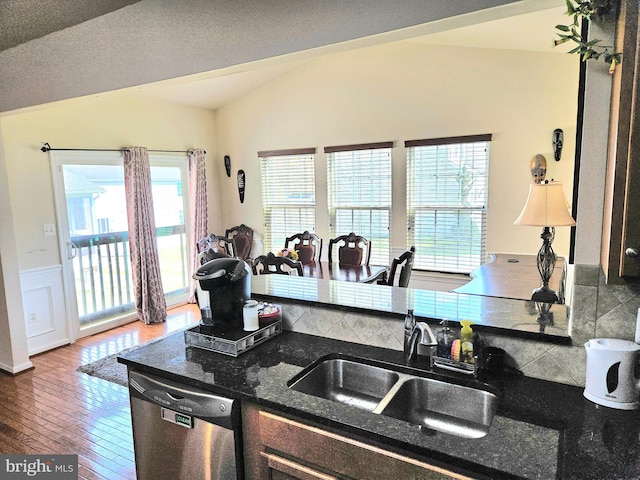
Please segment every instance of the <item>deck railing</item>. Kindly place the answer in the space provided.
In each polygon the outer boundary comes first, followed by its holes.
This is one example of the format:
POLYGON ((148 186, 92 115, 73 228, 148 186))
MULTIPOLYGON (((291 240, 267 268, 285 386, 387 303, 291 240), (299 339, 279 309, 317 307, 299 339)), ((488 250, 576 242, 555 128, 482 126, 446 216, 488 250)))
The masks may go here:
MULTIPOLYGON (((71 240, 75 248, 74 267, 76 278, 76 291, 81 325, 134 310, 134 300, 129 253, 129 244, 128 231, 87 235, 72 236, 71 240)), ((186 236, 184 225, 160 227, 156 230, 164 287, 167 294, 182 290, 187 286, 188 264, 185 246, 186 236)))

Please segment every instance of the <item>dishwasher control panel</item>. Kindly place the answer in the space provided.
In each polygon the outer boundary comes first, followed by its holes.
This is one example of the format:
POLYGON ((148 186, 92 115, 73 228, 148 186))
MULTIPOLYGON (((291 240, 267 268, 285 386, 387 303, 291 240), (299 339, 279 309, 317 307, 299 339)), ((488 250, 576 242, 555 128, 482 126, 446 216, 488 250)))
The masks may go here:
POLYGON ((199 418, 209 422, 218 424, 226 428, 233 428, 234 400, 218 396, 200 389, 189 387, 161 378, 133 371, 129 375, 129 386, 130 394, 158 405, 172 412, 173 416, 167 412, 165 419, 164 413, 162 419, 190 428, 193 424, 193 417, 199 418))

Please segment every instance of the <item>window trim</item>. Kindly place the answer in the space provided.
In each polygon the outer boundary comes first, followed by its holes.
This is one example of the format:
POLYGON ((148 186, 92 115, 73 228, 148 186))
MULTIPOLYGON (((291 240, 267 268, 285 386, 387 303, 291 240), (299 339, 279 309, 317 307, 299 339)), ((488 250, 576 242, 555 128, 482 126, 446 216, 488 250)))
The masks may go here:
POLYGON ((394 144, 393 140, 388 142, 382 142, 372 143, 358 144, 335 146, 328 146, 324 147, 324 153, 332 153, 350 151, 370 150, 379 149, 394 148, 394 144))
POLYGON ((287 149, 277 150, 267 150, 258 152, 258 157, 261 158, 280 156, 308 155, 316 155, 316 147, 310 147, 308 148, 287 149))
POLYGON ((315 146, 308 148, 302 148, 258 151, 258 156, 260 160, 261 194, 261 201, 262 205, 264 245, 266 250, 273 251, 277 251, 283 248, 286 237, 299 232, 291 232, 285 235, 282 239, 282 245, 280 245, 273 239, 273 233, 269 227, 270 221, 273 217, 270 212, 274 209, 306 209, 313 210, 313 226, 309 226, 301 227, 302 231, 307 230, 312 231, 316 231, 317 209, 316 176, 316 160, 315 158, 316 150, 315 146), (312 170, 311 175, 313 182, 313 204, 273 204, 267 205, 265 202, 265 175, 263 169, 264 163, 269 161, 269 158, 275 158, 278 157, 311 157, 312 170))
MULTIPOLYGON (((406 188, 406 215, 407 248, 416 242, 415 234, 416 230, 416 211, 431 211, 435 213, 439 211, 461 211, 466 210, 474 212, 481 212, 483 228, 480 243, 482 256, 486 255, 487 237, 487 220, 488 200, 489 150, 486 157, 485 186, 485 198, 483 207, 472 207, 461 205, 440 205, 418 206, 412 205, 410 201, 412 193, 418 186, 412 181, 410 169, 412 162, 409 157, 415 157, 415 147, 434 147, 452 145, 459 145, 471 143, 485 143, 488 150, 493 134, 474 135, 414 140, 405 141, 406 154, 405 184, 406 188)), ((426 268, 417 264, 415 270, 449 273, 467 274, 471 271, 455 269, 443 269, 441 265, 434 265, 430 268, 426 268)))
MULTIPOLYGON (((389 142, 382 142, 336 146, 328 146, 323 149, 327 155, 327 199, 329 236, 333 238, 339 235, 350 233, 337 230, 338 211, 359 211, 372 213, 376 211, 386 212, 388 216, 387 236, 381 236, 386 242, 388 237, 388 245, 386 249, 378 247, 379 243, 373 242, 372 263, 389 264, 392 249, 393 203, 393 185, 389 184, 389 206, 383 206, 370 204, 366 205, 338 205, 335 199, 334 185, 332 181, 334 178, 336 165, 332 163, 334 154, 365 151, 388 150, 389 172, 389 178, 393 177, 393 153, 394 141, 389 142), (385 258, 376 258, 377 255, 385 258)), ((363 235, 373 241, 367 233, 355 231, 354 233, 363 235)))
POLYGON ((431 146, 455 144, 469 143, 473 143, 485 141, 490 142, 492 139, 492 134, 480 134, 478 135, 474 135, 450 137, 445 137, 428 139, 408 140, 404 142, 406 148, 422 146, 431 146))

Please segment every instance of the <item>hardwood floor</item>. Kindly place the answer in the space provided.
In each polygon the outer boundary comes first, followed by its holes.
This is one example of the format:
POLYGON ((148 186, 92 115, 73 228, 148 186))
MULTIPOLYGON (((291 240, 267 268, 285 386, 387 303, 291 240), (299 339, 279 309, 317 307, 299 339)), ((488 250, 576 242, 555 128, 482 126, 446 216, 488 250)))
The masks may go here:
POLYGON ((145 325, 138 321, 100 334, 80 339, 76 343, 31 357, 35 369, 13 376, 0 373, 0 454, 79 454, 79 479, 135 480, 135 468, 128 392, 125 387, 75 371, 78 367, 196 323, 200 317, 198 309, 195 305, 187 305, 169 311, 166 324, 145 325))

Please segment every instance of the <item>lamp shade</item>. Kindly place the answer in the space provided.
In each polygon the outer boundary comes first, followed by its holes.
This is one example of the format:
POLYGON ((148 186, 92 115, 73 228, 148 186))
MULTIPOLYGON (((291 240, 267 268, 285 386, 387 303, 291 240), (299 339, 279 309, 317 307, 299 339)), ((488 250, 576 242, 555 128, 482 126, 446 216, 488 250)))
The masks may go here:
POLYGON ((530 184, 529 194, 525 205, 522 211, 513 224, 519 225, 549 227, 556 226, 574 226, 575 222, 568 210, 568 203, 564 194, 562 182, 549 182, 549 183, 530 184))

